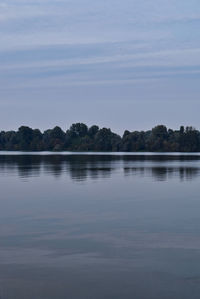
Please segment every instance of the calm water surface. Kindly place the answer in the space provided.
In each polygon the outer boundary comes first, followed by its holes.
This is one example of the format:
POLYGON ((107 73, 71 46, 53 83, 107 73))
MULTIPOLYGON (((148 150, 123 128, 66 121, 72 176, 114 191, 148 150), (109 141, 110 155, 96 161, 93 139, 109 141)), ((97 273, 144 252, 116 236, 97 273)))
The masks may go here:
POLYGON ((81 154, 55 155, 10 154, 0 153, 0 299, 139 299, 199 299, 200 289, 200 155, 157 155, 143 154, 85 155, 81 154))

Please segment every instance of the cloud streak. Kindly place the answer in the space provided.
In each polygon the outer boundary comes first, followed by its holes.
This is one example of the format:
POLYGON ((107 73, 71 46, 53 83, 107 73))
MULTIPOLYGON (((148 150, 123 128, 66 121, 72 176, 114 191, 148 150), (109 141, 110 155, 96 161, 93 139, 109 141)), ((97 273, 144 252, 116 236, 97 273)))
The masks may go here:
MULTIPOLYGON (((18 98, 23 94, 21 101, 25 103, 26 98, 30 96, 29 91, 36 90, 39 98, 43 99, 43 91, 46 90, 46 97, 52 98, 49 89, 60 90, 60 99, 70 89, 70 99, 78 101, 81 96, 85 100, 91 92, 91 102, 98 98, 109 98, 108 104, 121 95, 122 106, 126 98, 144 99, 148 96, 151 100, 165 92, 165 98, 171 99, 174 91, 178 97, 186 98, 186 95, 192 95, 188 101, 197 100, 199 89, 197 84, 200 74, 200 41, 199 37, 200 15, 200 5, 199 0, 170 0, 166 1, 160 0, 109 0, 96 1, 88 0, 37 0, 33 1, 17 0, 5 0, 0 3, 0 103, 13 100, 13 95, 18 98), (84 92, 77 94, 77 88, 84 88, 84 92), (147 85, 148 92, 144 91, 147 85), (144 84, 144 89, 140 88, 144 84)), ((66 108, 69 103, 66 99, 66 108)), ((175 105, 175 110, 180 108, 175 105)))

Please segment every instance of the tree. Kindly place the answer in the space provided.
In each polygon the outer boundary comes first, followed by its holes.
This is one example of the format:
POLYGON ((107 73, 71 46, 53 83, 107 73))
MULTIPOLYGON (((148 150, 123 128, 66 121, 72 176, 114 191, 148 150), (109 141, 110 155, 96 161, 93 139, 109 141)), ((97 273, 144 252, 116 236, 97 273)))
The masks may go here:
POLYGON ((155 127, 152 130, 151 136, 148 143, 148 147, 150 151, 163 151, 167 150, 167 142, 166 142, 168 139, 168 131, 165 125, 159 125, 155 127))
POLYGON ((109 129, 105 128, 101 128, 95 136, 95 150, 100 151, 118 151, 120 146, 121 139, 120 136, 114 133, 109 129))
POLYGON ((99 131, 99 127, 95 125, 94 125, 90 127, 88 131, 88 135, 91 137, 94 137, 97 133, 99 131))
POLYGON ((33 137, 33 130, 30 128, 26 126, 22 126, 18 129, 17 136, 18 141, 19 145, 19 148, 22 150, 31 150, 31 147, 30 147, 33 137))
POLYGON ((60 141, 60 142, 64 140, 64 138, 65 134, 59 126, 57 126, 53 128, 50 132, 50 138, 56 140, 60 141))
POLYGON ((88 131, 88 129, 87 125, 86 125, 82 123, 74 123, 76 124, 72 124, 69 130, 70 133, 72 133, 72 136, 75 137, 85 137, 83 136, 87 135, 88 131))

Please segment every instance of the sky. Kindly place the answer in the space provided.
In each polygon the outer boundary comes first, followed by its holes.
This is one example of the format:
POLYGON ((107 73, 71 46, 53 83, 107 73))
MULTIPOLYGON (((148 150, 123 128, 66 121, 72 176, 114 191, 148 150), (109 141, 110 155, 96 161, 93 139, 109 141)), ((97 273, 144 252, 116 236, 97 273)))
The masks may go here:
POLYGON ((114 131, 121 134, 126 129, 133 131, 150 129, 157 124, 163 124, 172 128, 177 128, 181 125, 191 125, 200 130, 200 0, 195 0, 96 0, 0 0, 0 130, 15 130, 22 125, 26 125, 43 130, 59 125, 65 130, 74 122, 84 122, 89 126, 95 123, 101 127, 109 127, 114 131))

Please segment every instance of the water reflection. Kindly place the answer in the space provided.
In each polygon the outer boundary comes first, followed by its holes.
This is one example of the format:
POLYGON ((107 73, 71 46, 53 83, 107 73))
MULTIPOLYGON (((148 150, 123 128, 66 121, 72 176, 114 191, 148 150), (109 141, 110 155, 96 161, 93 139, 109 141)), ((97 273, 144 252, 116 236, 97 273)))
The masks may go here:
POLYGON ((186 181, 192 180, 196 177, 198 177, 200 173, 200 169, 199 168, 191 167, 147 167, 129 168, 125 167, 124 170, 124 174, 127 176, 131 176, 138 175, 142 177, 149 176, 147 177, 152 177, 157 181, 167 181, 167 180, 178 176, 181 181, 183 181, 188 180, 186 181))
POLYGON ((0 154, 0 163, 0 299, 63 299, 67 298, 74 299, 104 298, 127 299, 137 298, 146 299, 198 299, 200 291, 200 269, 198 261, 200 260, 200 222, 199 213, 200 209, 199 190, 200 156, 188 155, 181 156, 165 155, 29 155, 12 155, 0 154), (85 182, 79 184, 73 182, 85 182))
POLYGON ((50 174, 58 177, 65 173, 69 174, 71 179, 75 181, 84 181, 88 179, 94 179, 109 178, 114 172, 122 171, 125 176, 130 176, 151 177, 157 181, 164 181, 177 176, 181 181, 188 180, 192 180, 200 174, 200 156, 196 155, 116 155, 71 155, 0 155, 0 173, 18 174, 20 178, 26 178, 35 176, 39 176, 43 173, 50 174))

